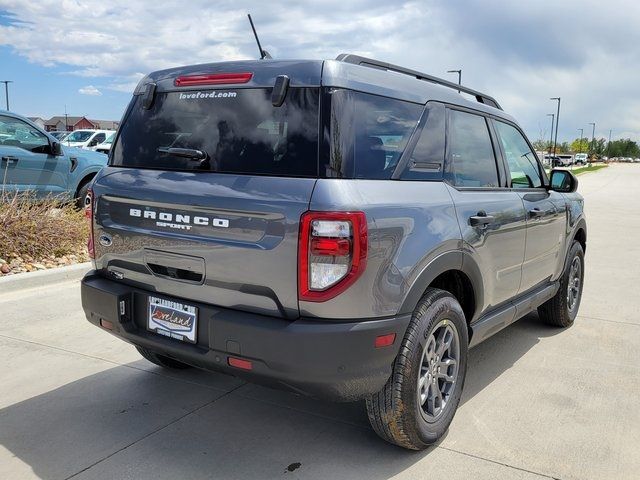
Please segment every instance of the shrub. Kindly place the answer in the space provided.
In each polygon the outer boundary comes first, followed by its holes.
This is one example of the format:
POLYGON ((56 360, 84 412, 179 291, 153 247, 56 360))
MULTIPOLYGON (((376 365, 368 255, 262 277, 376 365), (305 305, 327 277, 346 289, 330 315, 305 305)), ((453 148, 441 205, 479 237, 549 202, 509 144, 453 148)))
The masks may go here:
POLYGON ((8 258, 18 256, 29 256, 36 258, 52 256, 56 257, 78 252, 86 242, 89 232, 89 226, 83 211, 76 209, 73 204, 63 203, 54 197, 41 200, 36 200, 32 194, 16 193, 3 195, 0 199, 0 258, 8 258))

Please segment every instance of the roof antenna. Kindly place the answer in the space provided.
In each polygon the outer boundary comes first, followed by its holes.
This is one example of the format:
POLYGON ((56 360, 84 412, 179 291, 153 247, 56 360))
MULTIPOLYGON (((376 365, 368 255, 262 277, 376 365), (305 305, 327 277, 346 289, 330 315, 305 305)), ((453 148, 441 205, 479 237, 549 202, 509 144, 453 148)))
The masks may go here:
POLYGON ((260 59, 266 59, 264 58, 270 59, 272 58, 270 54, 265 50, 262 49, 256 30, 250 14, 248 14, 248 18, 250 22, 252 30, 256 40, 260 53, 260 59))

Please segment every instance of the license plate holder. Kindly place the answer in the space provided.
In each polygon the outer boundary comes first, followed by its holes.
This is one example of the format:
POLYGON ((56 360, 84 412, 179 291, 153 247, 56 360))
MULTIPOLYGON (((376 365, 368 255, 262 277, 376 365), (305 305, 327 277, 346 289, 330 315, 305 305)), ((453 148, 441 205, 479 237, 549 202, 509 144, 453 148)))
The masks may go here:
POLYGON ((197 334, 198 312, 197 307, 187 304, 169 299, 155 296, 148 296, 147 330, 163 336, 177 340, 195 344, 197 341, 197 334))

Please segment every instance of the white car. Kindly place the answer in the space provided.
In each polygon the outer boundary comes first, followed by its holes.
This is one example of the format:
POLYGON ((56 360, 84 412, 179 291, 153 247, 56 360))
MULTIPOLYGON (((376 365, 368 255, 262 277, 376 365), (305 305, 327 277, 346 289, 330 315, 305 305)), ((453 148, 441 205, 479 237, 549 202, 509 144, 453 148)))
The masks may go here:
POLYGON ((114 140, 115 136, 115 132, 112 132, 106 139, 105 141, 95 146, 94 150, 101 153, 108 154, 110 150, 114 140))
POLYGON ((579 153, 575 154, 574 159, 575 164, 577 164, 581 165, 586 164, 588 160, 588 156, 587 153, 579 153))
POLYGON ((97 145, 105 141, 108 135, 112 133, 112 131, 106 130, 99 130, 84 129, 71 132, 68 136, 64 138, 63 143, 68 146, 87 149, 94 150, 97 145))

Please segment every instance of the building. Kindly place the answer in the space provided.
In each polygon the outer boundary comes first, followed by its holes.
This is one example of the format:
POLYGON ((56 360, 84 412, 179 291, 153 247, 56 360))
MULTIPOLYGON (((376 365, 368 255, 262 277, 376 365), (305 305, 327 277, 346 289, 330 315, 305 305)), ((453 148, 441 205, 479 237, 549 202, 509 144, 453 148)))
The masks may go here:
POLYGON ((43 118, 39 117, 26 117, 38 126, 43 129, 45 128, 44 123, 45 125, 45 121, 43 118))
POLYGON ((98 127, 94 123, 83 116, 55 116, 44 122, 44 129, 47 131, 72 131, 80 129, 97 129, 98 127))
POLYGON ((55 116, 47 120, 40 117, 29 117, 27 118, 46 131, 71 131, 83 129, 117 130, 119 123, 118 121, 104 120, 97 120, 89 119, 84 116, 55 116))
POLYGON ((91 122, 97 126, 96 128, 104 130, 117 130, 119 123, 118 121, 102 120, 93 120, 92 118, 91 122))

